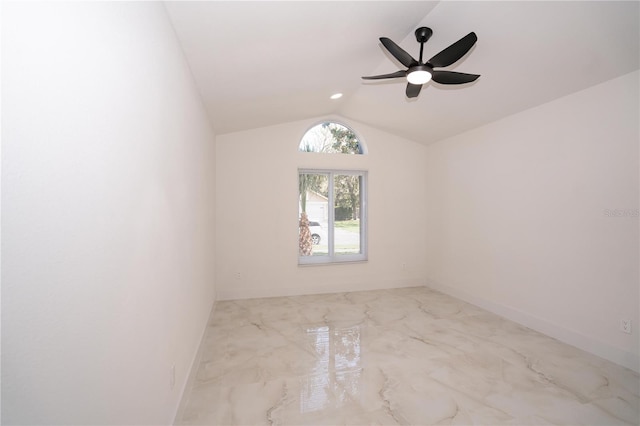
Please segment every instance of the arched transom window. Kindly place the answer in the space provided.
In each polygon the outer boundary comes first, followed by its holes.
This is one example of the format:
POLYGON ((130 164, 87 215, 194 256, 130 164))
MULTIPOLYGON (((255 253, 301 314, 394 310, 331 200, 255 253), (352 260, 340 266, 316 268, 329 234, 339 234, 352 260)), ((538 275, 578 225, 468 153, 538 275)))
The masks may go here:
POLYGON ((299 145, 299 151, 306 152, 332 153, 351 154, 364 154, 363 145, 353 130, 341 124, 334 122, 324 122, 313 127, 306 132, 299 145))

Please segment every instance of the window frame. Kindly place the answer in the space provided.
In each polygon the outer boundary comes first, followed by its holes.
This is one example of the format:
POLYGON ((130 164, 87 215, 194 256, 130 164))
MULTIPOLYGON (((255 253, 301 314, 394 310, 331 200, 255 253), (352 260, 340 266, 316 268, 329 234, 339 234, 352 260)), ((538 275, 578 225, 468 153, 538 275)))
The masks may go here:
MULTIPOLYGON (((360 262, 368 261, 368 170, 346 169, 330 169, 298 168, 298 181, 300 178, 300 174, 323 174, 328 175, 328 223, 327 227, 328 249, 328 255, 320 255, 302 256, 298 254, 298 266, 338 264, 360 262), (354 254, 335 254, 335 203, 334 188, 336 175, 344 175, 361 176, 360 199, 360 253, 354 254)), ((299 206, 300 193, 298 192, 298 204, 299 206)), ((298 209, 298 221, 300 218, 300 213, 298 209)))

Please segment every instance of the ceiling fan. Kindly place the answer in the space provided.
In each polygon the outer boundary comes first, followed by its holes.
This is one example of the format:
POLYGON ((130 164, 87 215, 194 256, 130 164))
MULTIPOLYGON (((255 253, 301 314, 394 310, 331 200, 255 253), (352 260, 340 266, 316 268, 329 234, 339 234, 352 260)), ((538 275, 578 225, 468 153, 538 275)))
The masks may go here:
POLYGON ((385 37, 380 38, 381 43, 398 61, 409 69, 392 73, 373 76, 361 77, 366 80, 373 80, 406 77, 408 83, 406 89, 406 96, 410 98, 418 97, 423 84, 431 80, 441 84, 462 84, 475 81, 480 75, 433 69, 440 67, 447 67, 462 58, 473 46, 477 40, 476 34, 472 32, 438 53, 426 62, 423 62, 423 52, 424 44, 432 35, 432 29, 425 27, 420 27, 415 32, 416 39, 420 44, 420 54, 418 62, 413 57, 391 40, 385 37))

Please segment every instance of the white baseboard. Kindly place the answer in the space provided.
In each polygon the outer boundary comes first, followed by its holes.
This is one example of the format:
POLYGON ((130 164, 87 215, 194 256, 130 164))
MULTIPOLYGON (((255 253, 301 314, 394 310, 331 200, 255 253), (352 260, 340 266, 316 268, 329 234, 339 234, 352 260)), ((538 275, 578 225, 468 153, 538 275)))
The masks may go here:
POLYGON ((311 283, 303 284, 297 283, 293 286, 273 286, 265 287, 263 282, 250 283, 245 287, 217 288, 218 300, 234 300, 255 298, 280 297, 319 294, 362 291, 409 287, 424 286, 426 282, 421 278, 402 278, 400 279, 385 279, 360 281, 340 282, 331 279, 321 283, 311 283))
POLYGON ((172 424, 177 424, 183 416, 186 406, 188 401, 185 400, 186 393, 191 389, 196 377, 198 368, 202 358, 203 344, 206 332, 214 313, 215 305, 215 297, 209 315, 202 331, 198 346, 198 347, 192 361, 187 378, 181 390, 179 403, 174 416, 174 420, 172 424))
POLYGON ((433 282, 428 282, 427 287, 460 299, 515 322, 588 352, 637 372, 640 372, 640 357, 636 354, 617 348, 572 330, 565 328, 541 318, 513 308, 490 301, 444 285, 433 282))

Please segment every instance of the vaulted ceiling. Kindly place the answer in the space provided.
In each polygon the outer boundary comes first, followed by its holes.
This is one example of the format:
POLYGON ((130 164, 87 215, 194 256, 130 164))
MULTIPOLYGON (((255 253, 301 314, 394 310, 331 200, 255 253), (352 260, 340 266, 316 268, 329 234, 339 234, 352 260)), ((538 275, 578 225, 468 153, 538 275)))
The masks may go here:
POLYGON ((585 1, 440 1, 354 1, 258 1, 178 1, 165 4, 216 132, 221 134, 319 116, 337 115, 365 123, 424 144, 428 144, 547 102, 638 69, 640 61, 639 2, 585 1), (472 31, 478 35, 478 42, 466 56, 446 69, 482 75, 476 82, 457 86, 444 86, 429 81, 417 99, 405 97, 405 79, 365 82, 361 76, 393 72, 403 68, 381 45, 378 38, 384 36, 390 38, 417 59, 420 50, 413 33, 420 26, 430 27, 434 34, 425 45, 425 59, 430 57, 472 31), (340 100, 328 99, 336 91, 345 94, 340 100))

